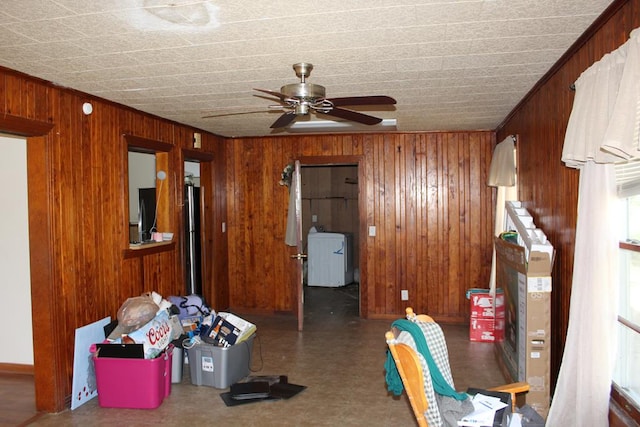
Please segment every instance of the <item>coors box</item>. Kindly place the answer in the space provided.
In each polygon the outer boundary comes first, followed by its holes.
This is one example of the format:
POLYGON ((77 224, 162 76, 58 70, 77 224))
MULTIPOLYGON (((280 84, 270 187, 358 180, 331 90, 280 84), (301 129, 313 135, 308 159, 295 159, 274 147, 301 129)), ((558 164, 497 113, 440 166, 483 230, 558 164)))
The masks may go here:
POLYGON ((160 310, 154 318, 140 328, 127 334, 119 334, 117 327, 109 337, 109 341, 113 343, 132 343, 143 344, 145 359, 152 359, 159 356, 163 351, 172 342, 172 324, 167 310, 160 310))

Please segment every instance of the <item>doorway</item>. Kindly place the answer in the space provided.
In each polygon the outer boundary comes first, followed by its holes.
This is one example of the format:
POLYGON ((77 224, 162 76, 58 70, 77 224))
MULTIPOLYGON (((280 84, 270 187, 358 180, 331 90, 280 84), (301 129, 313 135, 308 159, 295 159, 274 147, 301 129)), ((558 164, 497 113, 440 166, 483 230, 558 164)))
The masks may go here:
POLYGON ((212 227, 216 223, 213 211, 216 184, 214 160, 212 154, 189 149, 183 149, 181 162, 182 166, 182 183, 180 208, 182 208, 179 232, 181 235, 178 239, 182 256, 182 263, 184 282, 184 291, 186 295, 197 294, 204 298, 209 306, 219 306, 220 300, 215 284, 214 271, 214 265, 216 261, 213 257, 213 239, 208 239, 204 237, 213 231, 206 226, 212 227))
POLYGON ((3 298, 12 303, 6 305, 0 316, 0 320, 4 325, 21 324, 21 328, 6 328, 5 339, 12 344, 4 347, 0 353, 0 362, 18 366, 32 366, 34 362, 33 351, 31 290, 29 247, 29 216, 27 196, 27 143, 25 138, 0 134, 0 182, 4 183, 0 188, 0 195, 3 201, 2 216, 3 220, 0 226, 0 233, 3 237, 0 241, 0 269, 3 273, 2 290, 3 298))
POLYGON ((185 295, 189 295, 196 294, 202 296, 202 259, 201 214, 201 197, 200 193, 201 183, 200 162, 188 161, 184 161, 184 200, 183 204, 184 226, 184 243, 185 277, 186 288, 185 289, 185 295))
POLYGON ((0 182, 4 183, 0 188, 0 196, 4 202, 1 211, 3 220, 0 226, 0 233, 3 237, 0 241, 0 269, 3 273, 3 280, 0 286, 4 299, 12 303, 5 306, 0 315, 0 320, 4 325, 19 324, 20 328, 5 328, 4 337, 11 345, 4 346, 0 352, 0 365, 4 365, 7 370, 0 378, 0 387, 3 391, 4 398, 0 406, 0 412, 6 414, 3 419, 11 425, 15 420, 17 424, 36 414, 35 385, 33 373, 34 355, 32 324, 31 279, 29 229, 27 158, 27 143, 26 138, 0 134, 0 182))
POLYGON ((329 315, 339 315, 349 317, 360 317, 360 225, 358 163, 338 164, 331 164, 303 164, 301 168, 302 236, 304 252, 309 256, 303 266, 303 281, 305 308, 305 320, 311 320, 329 315))

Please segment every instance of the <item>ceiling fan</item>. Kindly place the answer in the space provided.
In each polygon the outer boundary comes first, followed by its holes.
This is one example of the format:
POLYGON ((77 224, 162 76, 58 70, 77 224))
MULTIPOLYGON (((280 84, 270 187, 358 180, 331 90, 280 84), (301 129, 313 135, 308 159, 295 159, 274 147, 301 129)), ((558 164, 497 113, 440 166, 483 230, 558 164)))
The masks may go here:
POLYGON ((369 125, 379 124, 383 119, 344 108, 350 106, 383 105, 396 105, 396 100, 388 96, 364 96, 325 98, 325 86, 305 82, 314 67, 309 63, 297 63, 292 66, 300 80, 300 83, 290 84, 281 87, 280 92, 263 89, 253 89, 275 97, 274 101, 281 104, 268 106, 272 109, 277 109, 286 111, 269 127, 274 129, 283 128, 291 124, 299 117, 308 115, 312 112, 369 125))

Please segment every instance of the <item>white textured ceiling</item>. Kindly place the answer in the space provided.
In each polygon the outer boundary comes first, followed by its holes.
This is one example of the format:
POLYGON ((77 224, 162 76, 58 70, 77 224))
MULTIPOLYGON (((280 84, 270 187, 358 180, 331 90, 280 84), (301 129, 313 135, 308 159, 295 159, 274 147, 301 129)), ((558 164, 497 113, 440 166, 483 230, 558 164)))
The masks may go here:
POLYGON ((397 99, 396 109, 369 109, 367 113, 383 118, 396 118, 399 131, 494 129, 553 64, 611 2, 611 0, 253 0, 0 0, 0 65, 224 136, 268 136, 271 124, 281 113, 267 110, 274 103, 256 96, 255 88, 279 91, 282 85, 299 82, 291 64, 308 61, 315 66, 307 82, 326 86, 327 97, 387 95, 397 99), (210 118, 203 115, 265 111, 261 112, 210 118))

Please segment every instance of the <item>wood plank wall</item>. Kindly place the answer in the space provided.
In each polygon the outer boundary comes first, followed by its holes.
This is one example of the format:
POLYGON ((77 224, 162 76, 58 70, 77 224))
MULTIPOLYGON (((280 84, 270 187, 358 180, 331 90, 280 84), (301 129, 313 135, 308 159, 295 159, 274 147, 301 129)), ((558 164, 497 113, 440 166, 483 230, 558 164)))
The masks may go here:
POLYGON ((547 76, 532 91, 518 106, 497 132, 498 141, 510 134, 518 134, 519 190, 520 198, 533 217, 536 224, 545 231, 557 251, 553 272, 552 321, 553 328, 551 369, 553 385, 561 363, 568 322, 573 266, 574 243, 577 212, 578 171, 565 167, 561 160, 562 149, 566 127, 573 103, 574 93, 568 88, 585 70, 604 55, 622 45, 628 38, 631 30, 640 26, 640 0, 614 1, 609 10, 595 23, 547 76))
POLYGON ((278 185, 283 167, 297 159, 313 159, 313 163, 350 163, 353 158, 359 159, 361 312, 364 317, 393 318, 403 313, 406 306, 411 305, 419 312, 427 312, 441 321, 464 322, 469 312, 465 292, 470 287, 487 287, 491 268, 493 216, 493 190, 485 185, 495 139, 493 132, 442 132, 428 133, 300 137, 296 136, 234 139, 227 146, 227 171, 229 266, 229 301, 232 308, 242 311, 295 312, 294 263, 288 258, 295 250, 284 245, 288 198, 288 188, 278 185), (368 225, 377 226, 376 237, 368 237, 368 225), (401 289, 409 290, 409 301, 400 301, 401 289))
POLYGON ((203 179, 209 184, 204 211, 208 224, 204 248, 210 256, 205 267, 205 297, 227 305, 226 293, 213 283, 226 283, 226 243, 219 224, 226 216, 225 177, 223 154, 224 139, 203 132, 202 150, 191 150, 193 129, 70 90, 66 90, 10 70, 0 68, 0 131, 27 136, 27 162, 29 194, 32 307, 34 319, 34 354, 37 409, 54 413, 64 409, 71 394, 74 336, 75 329, 107 316, 115 319, 118 308, 127 298, 149 291, 156 291, 165 296, 184 293, 184 267, 180 253, 182 221, 180 206, 185 158, 203 160, 203 179), (140 257, 128 252, 127 146, 123 133, 163 142, 172 145, 167 164, 169 197, 168 217, 163 220, 175 234, 177 242, 162 252, 145 252, 140 257), (93 103, 93 114, 82 114, 82 104, 87 101, 93 103), (216 257, 212 255, 216 250, 222 255, 216 257))

